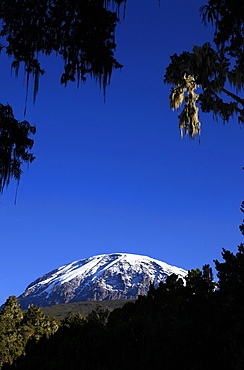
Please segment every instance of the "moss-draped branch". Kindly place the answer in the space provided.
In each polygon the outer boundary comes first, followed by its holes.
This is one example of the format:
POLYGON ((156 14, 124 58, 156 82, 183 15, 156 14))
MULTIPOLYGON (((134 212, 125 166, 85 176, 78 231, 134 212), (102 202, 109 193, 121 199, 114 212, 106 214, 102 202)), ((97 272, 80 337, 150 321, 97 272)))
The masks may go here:
POLYGON ((207 113, 212 112, 214 119, 219 117, 224 121, 228 121, 232 117, 236 117, 240 123, 244 123, 244 99, 241 95, 244 85, 244 3, 237 0, 209 0, 207 4, 199 9, 204 23, 211 22, 215 25, 215 31, 213 40, 214 48, 208 42, 201 46, 194 46, 191 52, 184 52, 180 55, 174 54, 171 58, 171 62, 166 70, 164 82, 172 85, 170 97, 170 107, 173 109, 179 109, 183 104, 183 110, 179 116, 181 133, 188 134, 192 137, 200 133, 200 124, 198 114, 198 108, 207 113), (187 86, 187 81, 190 77, 194 83, 194 87, 193 91, 195 95, 189 93, 187 86), (196 95, 195 89, 200 94, 196 95))

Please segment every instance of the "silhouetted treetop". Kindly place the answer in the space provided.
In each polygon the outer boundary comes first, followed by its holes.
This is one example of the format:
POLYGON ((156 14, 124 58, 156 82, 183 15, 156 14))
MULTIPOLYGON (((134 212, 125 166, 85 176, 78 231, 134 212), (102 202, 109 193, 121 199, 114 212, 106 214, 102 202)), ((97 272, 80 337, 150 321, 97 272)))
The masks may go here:
POLYGON ((219 287, 221 291, 227 294, 234 295, 238 293, 238 296, 243 296, 244 290, 243 291, 244 285, 244 244, 241 243, 238 247, 238 252, 235 254, 227 250, 223 249, 222 256, 225 262, 220 262, 217 260, 214 261, 216 266, 216 270, 218 271, 217 275, 219 279, 219 287))
POLYGON ((241 58, 243 64, 243 58, 241 55, 243 51, 244 39, 243 40, 244 24, 244 5, 243 1, 237 0, 209 0, 207 5, 200 7, 200 13, 205 24, 211 22, 215 27, 214 40, 215 44, 220 47, 227 46, 230 53, 234 53, 232 54, 241 58))
POLYGON ((170 97, 170 105, 171 109, 179 109, 183 103, 183 109, 179 116, 179 126, 182 136, 189 133, 190 137, 195 137, 196 134, 200 134, 199 108, 206 113, 212 112, 214 119, 219 117, 224 121, 228 121, 232 117, 237 117, 240 123, 244 123, 244 98, 239 95, 244 86, 244 3, 237 0, 209 0, 208 4, 200 8, 200 12, 205 23, 212 22, 215 26, 215 31, 213 41, 213 46, 208 42, 201 46, 194 46, 191 52, 184 52, 180 55, 174 54, 171 58, 171 62, 166 70, 164 82, 172 85, 170 97))

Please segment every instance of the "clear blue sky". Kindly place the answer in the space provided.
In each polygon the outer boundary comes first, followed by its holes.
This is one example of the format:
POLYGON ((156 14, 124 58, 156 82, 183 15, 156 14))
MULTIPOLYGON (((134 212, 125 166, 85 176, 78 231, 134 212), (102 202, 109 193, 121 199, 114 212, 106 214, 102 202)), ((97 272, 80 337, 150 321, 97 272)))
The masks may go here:
POLYGON ((17 204, 14 204, 16 186, 14 182, 0 198, 0 222, 1 244, 0 273, 0 304, 10 295, 20 295, 32 281, 55 268, 72 261, 103 253, 124 252, 146 255, 185 269, 201 267, 206 263, 212 264, 213 259, 221 259, 221 251, 223 247, 235 252, 242 239, 239 228, 243 216, 239 209, 243 198, 243 150, 244 128, 234 121, 224 125, 220 122, 214 122, 211 115, 201 115, 202 127, 201 143, 179 136, 177 113, 170 111, 168 98, 170 87, 162 83, 165 70, 170 61, 169 56, 211 40, 212 29, 204 27, 198 14, 199 7, 205 4, 204 0, 190 0, 162 1, 159 8, 157 0, 128 0, 125 20, 117 27, 117 58, 125 67, 120 71, 115 71, 105 101, 98 85, 91 80, 78 89, 75 83, 65 88, 58 83, 63 66, 55 56, 42 61, 47 74, 40 79, 40 87, 35 107, 29 95, 27 115, 23 116, 25 96, 24 76, 20 74, 19 78, 11 77, 9 62, 2 54, 0 73, 1 81, 0 102, 12 104, 16 118, 20 120, 26 119, 38 128, 33 149, 36 159, 22 177, 18 191, 17 204))

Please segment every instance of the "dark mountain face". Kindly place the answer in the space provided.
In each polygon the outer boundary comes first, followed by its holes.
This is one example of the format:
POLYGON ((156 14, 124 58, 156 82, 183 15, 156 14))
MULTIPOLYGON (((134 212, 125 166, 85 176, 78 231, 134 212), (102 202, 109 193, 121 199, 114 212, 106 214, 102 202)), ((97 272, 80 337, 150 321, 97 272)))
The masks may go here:
POLYGON ((174 273, 184 278, 187 273, 185 270, 167 264, 149 257, 138 255, 122 253, 115 253, 96 256, 70 263, 50 272, 39 278, 29 285, 24 293, 19 297, 19 301, 22 308, 25 309, 31 304, 37 305, 43 307, 56 304, 72 302, 87 301, 98 301, 111 299, 136 299, 138 295, 146 295, 150 284, 153 281, 156 287, 161 281, 165 281, 168 276, 174 273))

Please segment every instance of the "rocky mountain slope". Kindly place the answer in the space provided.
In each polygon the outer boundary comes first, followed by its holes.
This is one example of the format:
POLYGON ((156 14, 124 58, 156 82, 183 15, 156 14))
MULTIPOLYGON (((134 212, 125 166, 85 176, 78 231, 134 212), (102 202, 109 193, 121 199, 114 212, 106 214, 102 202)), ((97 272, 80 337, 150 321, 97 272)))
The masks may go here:
POLYGON ((56 304, 72 302, 117 299, 124 299, 137 298, 138 295, 146 295, 151 281, 156 286, 174 272, 182 278, 186 275, 187 271, 167 264, 158 260, 145 256, 123 253, 108 254, 99 255, 73 262, 58 268, 48 273, 31 283, 23 294, 19 297, 19 301, 22 308, 25 309, 31 304, 37 305, 43 307, 56 304))

